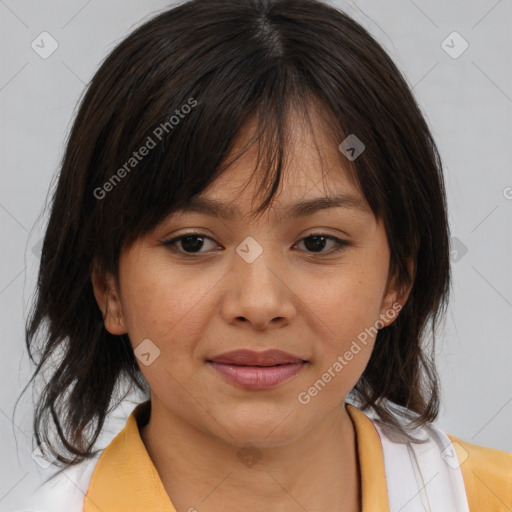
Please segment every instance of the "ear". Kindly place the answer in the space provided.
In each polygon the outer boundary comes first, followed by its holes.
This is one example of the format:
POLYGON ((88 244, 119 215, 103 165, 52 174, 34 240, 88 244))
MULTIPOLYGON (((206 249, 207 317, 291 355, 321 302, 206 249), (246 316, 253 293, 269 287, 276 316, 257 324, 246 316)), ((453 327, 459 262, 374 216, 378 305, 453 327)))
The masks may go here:
POLYGON ((95 297, 98 305, 102 313, 106 330, 112 334, 117 335, 123 334, 127 332, 123 314, 122 305, 114 277, 109 273, 102 272, 95 262, 91 276, 91 280, 93 287, 95 297))
POLYGON ((407 285, 401 283, 396 275, 388 278, 385 295, 381 305, 379 324, 380 328, 388 326, 394 322, 400 311, 408 300, 414 281, 414 268, 412 260, 408 259, 407 264, 408 272, 411 279, 411 284, 407 285))

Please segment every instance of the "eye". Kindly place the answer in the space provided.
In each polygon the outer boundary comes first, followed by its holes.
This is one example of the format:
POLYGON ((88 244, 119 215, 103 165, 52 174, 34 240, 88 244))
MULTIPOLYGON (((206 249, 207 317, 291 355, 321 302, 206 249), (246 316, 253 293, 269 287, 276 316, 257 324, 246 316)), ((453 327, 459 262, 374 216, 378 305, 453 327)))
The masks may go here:
MULTIPOLYGON (((179 252, 185 254, 198 254, 206 252, 201 250, 207 240, 214 242, 210 237, 202 233, 187 233, 167 241, 163 242, 163 244, 175 252, 179 252), (182 248, 178 248, 180 244, 182 248)), ((214 243, 215 247, 219 247, 215 243, 214 243)))
POLYGON ((299 245, 304 242, 305 247, 308 252, 323 254, 330 254, 335 253, 343 249, 350 244, 347 242, 336 237, 330 235, 319 233, 314 233, 300 240, 299 245), (335 246, 330 250, 325 251, 323 250, 327 244, 327 242, 332 242, 335 246))
MULTIPOLYGON (((161 243, 173 251, 185 255, 203 254, 209 252, 206 244, 206 250, 202 251, 201 249, 205 248, 205 242, 210 241, 213 245, 212 249, 220 247, 215 243, 213 239, 203 233, 197 232, 190 232, 161 243)), ((331 254, 340 251, 351 244, 334 236, 321 233, 314 233, 301 239, 297 245, 304 243, 306 252, 313 254, 331 254), (330 250, 323 250, 329 245, 329 241, 333 246, 330 250)))

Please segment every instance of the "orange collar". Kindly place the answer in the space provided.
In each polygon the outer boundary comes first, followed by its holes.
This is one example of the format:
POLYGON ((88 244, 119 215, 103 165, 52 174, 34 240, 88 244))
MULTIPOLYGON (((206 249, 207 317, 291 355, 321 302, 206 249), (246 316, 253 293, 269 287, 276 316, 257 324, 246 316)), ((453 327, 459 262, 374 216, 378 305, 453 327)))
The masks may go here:
MULTIPOLYGON (((174 507, 146 450, 139 433, 139 424, 147 423, 149 401, 137 405, 130 415, 124 428, 103 451, 95 467, 84 503, 83 512, 124 512, 128 510, 144 510, 148 512, 176 512, 174 507)), ((387 512, 389 508, 382 447, 379 436, 370 419, 360 410, 349 404, 345 404, 347 410, 355 427, 362 486, 362 512, 387 512)))

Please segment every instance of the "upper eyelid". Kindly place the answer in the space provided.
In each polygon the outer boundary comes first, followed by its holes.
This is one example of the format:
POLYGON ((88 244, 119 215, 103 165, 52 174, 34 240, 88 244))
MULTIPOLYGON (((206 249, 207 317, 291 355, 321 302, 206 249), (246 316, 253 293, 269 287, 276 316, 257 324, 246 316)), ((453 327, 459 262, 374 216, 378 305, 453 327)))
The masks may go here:
MULTIPOLYGON (((338 246, 351 244, 348 240, 318 230, 319 231, 314 231, 305 235, 301 236, 295 244, 295 245, 305 239, 314 236, 323 236, 326 238, 336 242, 338 246)), ((196 236, 204 238, 207 238, 217 244, 219 243, 213 238, 205 233, 192 231, 192 232, 184 233, 173 237, 167 240, 161 241, 165 245, 175 245, 184 238, 191 236, 196 236)), ((195 254, 193 253, 189 253, 183 252, 183 254, 195 254)))
MULTIPOLYGON (((167 243, 180 240, 189 236, 196 236, 200 237, 207 238, 217 243, 215 239, 211 236, 206 233, 193 231, 174 236, 171 238, 162 240, 162 243, 167 243)), ((348 241, 343 239, 338 236, 330 234, 331 233, 324 232, 319 229, 319 230, 311 232, 305 235, 301 236, 300 240, 313 236, 324 236, 327 238, 332 238, 337 239, 341 241, 348 241)))

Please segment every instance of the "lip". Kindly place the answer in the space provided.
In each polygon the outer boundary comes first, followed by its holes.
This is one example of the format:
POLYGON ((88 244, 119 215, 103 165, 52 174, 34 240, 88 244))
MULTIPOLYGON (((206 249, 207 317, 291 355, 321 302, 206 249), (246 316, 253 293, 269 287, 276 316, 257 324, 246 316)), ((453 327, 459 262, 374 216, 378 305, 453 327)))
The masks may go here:
POLYGON ((223 353, 208 360, 215 363, 249 366, 274 366, 280 364, 285 364, 302 363, 306 361, 295 355, 279 350, 267 350, 262 352, 258 352, 244 349, 223 353))
POLYGON ((272 388, 292 378, 306 366, 307 362, 299 357, 279 350, 269 350, 262 352, 256 352, 248 350, 238 350, 225 353, 208 360, 207 363, 222 376, 231 382, 243 388, 252 390, 272 388))

